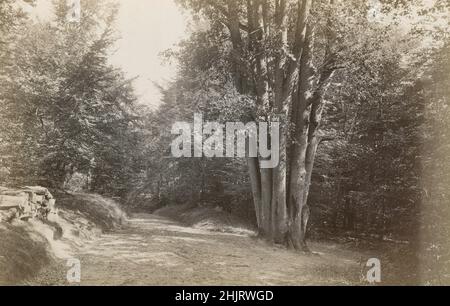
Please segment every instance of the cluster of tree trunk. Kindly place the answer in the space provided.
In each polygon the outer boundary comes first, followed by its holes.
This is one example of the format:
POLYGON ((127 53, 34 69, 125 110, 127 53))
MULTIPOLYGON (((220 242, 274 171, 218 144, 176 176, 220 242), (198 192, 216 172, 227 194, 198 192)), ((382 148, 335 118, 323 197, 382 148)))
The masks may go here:
MULTIPOLYGON (((317 150, 322 139, 319 130, 323 108, 323 96, 335 69, 329 45, 325 51, 325 61, 319 69, 313 66, 315 29, 313 23, 309 21, 313 0, 297 0, 294 26, 292 26, 292 11, 287 0, 247 0, 243 6, 240 0, 228 0, 223 8, 213 4, 224 17, 224 23, 228 29, 233 49, 232 58, 236 88, 243 94, 253 94, 257 102, 257 118, 265 120, 279 120, 281 125, 280 140, 280 163, 275 169, 262 169, 258 158, 248 158, 248 162, 258 226, 261 235, 276 243, 283 243, 302 251, 307 250, 305 238, 309 216, 309 209, 307 202, 313 167, 317 150), (276 41, 268 48, 268 40, 276 41)), ((332 34, 329 30, 329 44, 332 40, 332 34)))

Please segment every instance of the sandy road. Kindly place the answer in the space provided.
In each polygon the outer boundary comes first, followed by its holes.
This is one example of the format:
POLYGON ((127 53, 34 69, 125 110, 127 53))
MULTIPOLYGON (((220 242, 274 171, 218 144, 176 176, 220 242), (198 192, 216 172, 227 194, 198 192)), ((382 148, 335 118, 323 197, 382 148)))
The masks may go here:
MULTIPOLYGON (((302 255, 277 247, 269 246, 265 243, 247 235, 220 233, 186 227, 176 222, 157 216, 146 214, 139 214, 132 217, 122 229, 99 237, 74 250, 73 256, 81 261, 81 285, 303 285, 326 284, 347 284, 358 283, 360 278, 360 267, 358 263, 358 254, 341 249, 336 245, 311 243, 311 249, 319 255, 302 255)), ((31 283, 36 284, 66 284, 65 276, 68 268, 62 263, 43 272, 31 283)))

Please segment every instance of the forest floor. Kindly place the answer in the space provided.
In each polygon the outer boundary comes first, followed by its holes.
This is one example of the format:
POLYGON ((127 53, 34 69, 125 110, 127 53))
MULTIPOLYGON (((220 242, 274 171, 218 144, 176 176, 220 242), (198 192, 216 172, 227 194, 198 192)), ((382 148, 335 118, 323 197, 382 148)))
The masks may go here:
MULTIPOLYGON (((94 238, 80 246, 73 246, 71 256, 81 261, 81 285, 340 285, 361 284, 362 271, 366 269, 365 264, 370 257, 359 252, 348 250, 338 244, 328 243, 310 243, 312 255, 299 254, 276 246, 270 246, 264 242, 247 234, 224 233, 189 227, 165 217, 148 214, 135 214, 120 228, 94 238)), ((66 260, 58 260, 26 284, 47 285, 65 285, 67 272, 66 260)))

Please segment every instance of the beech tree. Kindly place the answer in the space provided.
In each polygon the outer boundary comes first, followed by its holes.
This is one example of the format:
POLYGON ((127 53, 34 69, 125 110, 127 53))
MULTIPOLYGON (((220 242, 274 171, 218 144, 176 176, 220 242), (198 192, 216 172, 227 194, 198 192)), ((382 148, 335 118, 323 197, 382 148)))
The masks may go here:
MULTIPOLYGON (((338 32, 333 28, 332 3, 308 0, 302 1, 289 1, 285 0, 269 1, 254 0, 242 1, 194 1, 182 1, 187 6, 204 15, 212 22, 220 22, 229 34, 228 38, 231 46, 229 54, 232 65, 232 73, 236 89, 242 94, 249 94, 255 97, 256 103, 255 116, 257 120, 280 121, 282 127, 280 137, 280 164, 274 169, 261 169, 259 158, 247 158, 259 233, 274 242, 287 243, 299 250, 306 250, 305 236, 309 215, 307 201, 315 157, 318 147, 324 136, 318 133, 324 104, 323 99, 335 71, 339 68, 336 44, 339 39, 338 32)), ((359 11, 360 17, 365 17, 361 6, 359 11)))
POLYGON ((254 119, 264 121, 281 121, 280 146, 280 163, 275 169, 264 169, 260 167, 261 158, 248 158, 248 165, 259 232, 270 241, 287 244, 299 250, 307 250, 305 239, 310 211, 308 201, 311 179, 318 147, 324 141, 332 139, 334 135, 328 135, 320 130, 324 108, 328 101, 332 101, 333 80, 344 70, 348 75, 364 70, 376 81, 377 67, 394 46, 402 50, 410 43, 399 36, 396 15, 407 14, 410 6, 418 3, 397 2, 393 3, 384 1, 373 4, 357 1, 313 0, 249 0, 245 1, 231 0, 212 1, 204 0, 179 0, 182 5, 207 21, 210 34, 222 38, 222 47, 230 65, 229 70, 236 89, 240 94, 253 97, 255 101, 254 119))

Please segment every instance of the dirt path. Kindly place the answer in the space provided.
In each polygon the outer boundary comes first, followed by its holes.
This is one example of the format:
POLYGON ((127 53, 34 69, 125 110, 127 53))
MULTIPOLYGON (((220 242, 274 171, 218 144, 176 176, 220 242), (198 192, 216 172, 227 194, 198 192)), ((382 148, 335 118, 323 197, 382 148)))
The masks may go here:
MULTIPOLYGON (((213 232, 183 226, 171 220, 148 214, 139 214, 132 217, 124 228, 118 231, 103 235, 74 250, 73 257, 81 261, 81 285, 303 285, 326 284, 350 284, 359 282, 360 276, 359 254, 341 249, 336 245, 312 243, 311 248, 317 255, 300 255, 281 248, 269 246, 263 242, 248 236, 213 232)), ((68 268, 62 263, 58 266, 53 266, 31 282, 37 284, 65 284, 65 276, 68 268)))

